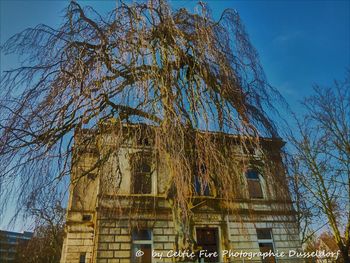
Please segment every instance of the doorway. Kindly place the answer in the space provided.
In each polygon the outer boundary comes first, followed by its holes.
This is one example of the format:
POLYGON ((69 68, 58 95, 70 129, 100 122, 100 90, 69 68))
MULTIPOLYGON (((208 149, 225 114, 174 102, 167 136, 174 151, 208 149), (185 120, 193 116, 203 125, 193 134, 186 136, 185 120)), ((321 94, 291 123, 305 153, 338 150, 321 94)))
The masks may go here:
POLYGON ((196 228, 197 245, 201 248, 201 250, 205 251, 205 254, 200 257, 199 258, 199 262, 219 262, 219 241, 218 228, 198 227, 200 228, 196 228), (213 255, 214 252, 216 252, 216 255, 213 255))

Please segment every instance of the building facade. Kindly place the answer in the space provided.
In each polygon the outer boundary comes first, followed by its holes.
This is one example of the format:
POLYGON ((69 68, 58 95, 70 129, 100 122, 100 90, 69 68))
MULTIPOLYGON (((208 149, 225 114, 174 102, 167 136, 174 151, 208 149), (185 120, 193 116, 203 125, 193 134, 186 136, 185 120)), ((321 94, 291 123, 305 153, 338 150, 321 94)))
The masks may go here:
POLYGON ((27 242, 32 238, 33 234, 32 232, 21 232, 23 233, 8 231, 0 230, 0 262, 5 263, 7 263, 14 262, 16 258, 17 252, 19 245, 23 244, 27 242))
MULTIPOLYGON (((280 200, 276 192, 286 188, 286 180, 282 179, 283 187, 270 182, 276 178, 284 178, 283 168, 268 176, 253 168, 247 169, 244 176, 243 196, 239 199, 228 202, 210 194, 210 189, 199 187, 194 181, 194 187, 198 194, 192 212, 192 227, 197 251, 178 250, 179 229, 173 219, 171 204, 166 197, 166 183, 169 175, 161 162, 154 162, 144 149, 152 149, 152 142, 143 141, 142 145, 124 143, 116 146, 113 139, 114 134, 113 129, 107 129, 98 135, 90 131, 83 131, 75 141, 78 146, 84 137, 93 137, 96 143, 80 151, 75 147, 76 161, 73 165, 64 243, 62 251, 61 263, 103 263, 150 262, 148 263, 181 261, 204 262, 249 262, 262 260, 260 252, 287 252, 301 248, 294 211, 290 200, 280 200), (106 149, 113 149, 113 153, 99 170, 93 166, 106 149), (141 155, 142 158, 134 159, 134 155, 141 155), (236 209, 226 209, 227 205, 236 209)), ((278 139, 261 139, 261 149, 268 151, 275 162, 281 162, 280 150, 284 143, 278 139)), ((264 260, 270 262, 293 260, 286 256, 278 258, 271 257, 264 260)), ((259 153, 252 149, 253 153, 258 159, 259 153)), ((230 135, 219 135, 226 137, 233 137, 230 135)), ((242 150, 241 155, 248 154, 242 150)))

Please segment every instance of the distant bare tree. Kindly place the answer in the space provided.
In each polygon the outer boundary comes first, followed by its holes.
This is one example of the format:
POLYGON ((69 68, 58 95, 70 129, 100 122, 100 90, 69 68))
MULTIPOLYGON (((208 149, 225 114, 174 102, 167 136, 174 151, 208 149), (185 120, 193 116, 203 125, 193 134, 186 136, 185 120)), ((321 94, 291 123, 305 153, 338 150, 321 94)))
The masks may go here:
MULTIPOLYGON (((312 229, 311 226, 312 222, 319 213, 320 212, 314 209, 310 209, 310 205, 309 201, 305 197, 305 190, 301 181, 299 174, 300 166, 299 168, 300 163, 295 160, 293 156, 286 154, 285 157, 286 157, 285 162, 288 166, 289 173, 291 174, 289 182, 290 184, 290 189, 294 203, 294 207, 296 212, 296 217, 299 230, 300 238, 302 244, 310 244, 310 239, 315 238, 315 234, 320 228, 312 229)), ((323 223, 320 227, 321 228, 325 226, 323 223)))
POLYGON ((44 207, 37 209, 32 208, 31 211, 32 216, 36 219, 36 226, 33 237, 29 241, 20 243, 17 248, 15 263, 59 263, 61 255, 64 233, 65 210, 59 205, 57 204, 51 207, 44 207))
POLYGON ((350 191, 349 187, 350 181, 350 83, 348 78, 343 83, 335 82, 333 86, 328 88, 321 87, 317 85, 314 89, 315 95, 311 96, 304 100, 303 104, 306 111, 304 119, 298 121, 297 131, 290 138, 292 143, 295 148, 291 170, 299 198, 303 207, 300 211, 308 211, 307 217, 309 221, 307 223, 317 230, 325 226, 322 222, 326 222, 345 261, 349 263, 350 232, 350 191))
MULTIPOLYGON (((277 136, 276 127, 265 112, 275 113, 273 105, 282 100, 279 94, 267 84, 256 51, 252 46, 236 11, 226 9, 216 22, 213 18, 209 9, 200 2, 195 13, 182 9, 173 12, 165 0, 152 0, 128 5, 121 3, 111 14, 102 16, 89 7, 83 8, 74 0, 68 5, 62 25, 56 29, 43 25, 27 29, 9 39, 1 48, 4 54, 20 54, 23 62, 20 68, 4 71, 1 80, 0 115, 0 178, 2 186, 1 197, 7 197, 19 192, 18 208, 42 194, 59 195, 67 190, 69 172, 72 165, 72 149, 74 141, 74 134, 85 128, 92 128, 100 132, 98 123, 114 118, 116 125, 143 123, 155 126, 155 151, 164 159, 171 175, 168 198, 172 200, 177 220, 185 225, 190 219, 191 200, 194 195, 192 173, 194 159, 198 168, 205 164, 206 172, 200 175, 202 181, 219 188, 223 198, 231 199, 237 196, 237 178, 242 177, 249 161, 243 158, 234 163, 227 159, 227 149, 232 149, 233 145, 218 143, 205 133, 194 133, 198 130, 225 132, 239 135, 241 148, 259 147, 259 136, 277 136), (192 142, 196 151, 191 157, 188 153, 188 141, 192 142)), ((117 144, 130 139, 122 128, 114 138, 121 140, 117 144)), ((108 158, 109 152, 99 158, 93 168, 99 168, 108 158)), ((83 145, 90 145, 87 137, 83 145)), ((183 227, 186 233, 189 228, 183 227)))

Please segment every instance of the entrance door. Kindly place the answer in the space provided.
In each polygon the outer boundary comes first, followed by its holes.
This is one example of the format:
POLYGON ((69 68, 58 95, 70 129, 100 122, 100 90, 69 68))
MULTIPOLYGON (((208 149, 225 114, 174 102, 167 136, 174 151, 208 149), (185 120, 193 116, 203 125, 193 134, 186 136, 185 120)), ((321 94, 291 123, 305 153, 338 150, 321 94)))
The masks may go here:
POLYGON ((218 237, 218 229, 216 228, 196 228, 197 243, 200 248, 205 251, 207 256, 202 256, 202 261, 200 260, 199 262, 203 262, 203 258, 205 263, 206 262, 219 262, 219 258, 218 237), (213 255, 209 256, 208 257, 209 253, 214 253, 212 252, 217 252, 217 256, 213 256, 213 255))

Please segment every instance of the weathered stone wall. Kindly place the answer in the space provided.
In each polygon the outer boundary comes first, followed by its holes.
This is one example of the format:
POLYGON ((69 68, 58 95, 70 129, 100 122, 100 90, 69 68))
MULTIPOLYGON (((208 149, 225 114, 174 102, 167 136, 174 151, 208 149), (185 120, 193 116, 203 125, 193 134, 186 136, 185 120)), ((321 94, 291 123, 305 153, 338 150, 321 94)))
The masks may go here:
MULTIPOLYGON (((139 151, 137 149, 124 146, 110 156, 107 163, 97 171, 92 171, 90 176, 79 177, 84 171, 88 171, 98 156, 94 154, 87 154, 72 170, 72 182, 67 217, 66 234, 62 251, 61 263, 78 263, 81 255, 85 255, 86 263, 131 263, 132 251, 132 239, 131 234, 133 227, 152 229, 152 248, 159 254, 166 255, 169 250, 174 250, 177 237, 169 203, 165 199, 165 191, 169 176, 161 162, 157 163, 152 176, 152 194, 145 196, 130 195, 131 183, 131 170, 130 157, 139 151), (118 173, 121 173, 122 177, 118 179, 118 173)), ((194 227, 209 227, 218 229, 219 241, 219 250, 247 251, 258 252, 259 247, 256 228, 268 228, 272 230, 274 249, 282 251, 294 250, 300 248, 300 244, 291 203, 279 202, 276 194, 277 188, 276 184, 269 184, 274 176, 281 176, 283 184, 283 169, 275 170, 267 174, 261 184, 265 199, 261 200, 250 200, 246 190, 241 200, 223 205, 218 205, 221 200, 205 196, 201 201, 206 201, 194 211, 194 227), (225 215, 220 209, 229 207, 236 214, 225 215)), ((104 151, 115 145, 112 136, 107 136, 103 141, 100 151, 104 151)), ((155 259, 154 262, 171 262, 175 259, 163 257, 162 259, 155 259)), ((276 153, 274 157, 276 162, 280 162, 280 155, 276 153)), ((220 254, 220 260, 230 260, 220 254)))
MULTIPOLYGON (((165 255, 171 250, 175 249, 176 232, 170 214, 143 214, 136 217, 124 217, 118 216, 113 218, 109 212, 98 212, 98 217, 96 221, 96 226, 87 224, 84 226, 81 224, 67 226, 67 236, 65 240, 65 259, 60 262, 78 262, 80 253, 86 252, 87 262, 106 263, 116 262, 120 263, 127 262, 131 262, 132 252, 131 250, 132 244, 131 232, 133 228, 144 228, 151 229, 153 234, 152 241, 152 248, 158 253, 165 255)), ((300 244, 297 229, 294 221, 293 216, 269 215, 223 216, 222 214, 211 211, 204 207, 202 211, 198 211, 194 216, 194 227, 205 227, 218 228, 219 238, 220 242, 219 246, 219 250, 245 251, 258 252, 259 250, 256 228, 269 228, 272 230, 274 247, 275 250, 288 252, 291 249, 295 250, 300 248, 300 244)), ((164 258, 155 260, 155 262, 172 262, 173 258, 164 258)), ((222 254, 220 260, 225 260, 222 254)))
POLYGON ((66 234, 63 245, 62 252, 61 263, 78 263, 81 255, 85 253, 86 262, 96 262, 93 260, 94 254, 94 245, 95 231, 94 224, 90 223, 82 223, 69 221, 66 226, 66 234))
MULTIPOLYGON (((139 220, 136 222, 132 222, 128 219, 121 220, 115 219, 115 220, 108 218, 100 218, 98 225, 100 232, 98 238, 98 245, 96 262, 103 263, 119 262, 124 263, 131 262, 132 253, 131 249, 132 245, 131 235, 132 225, 152 229, 152 248, 160 253, 165 253, 175 248, 175 241, 174 224, 170 219, 166 220, 163 219, 155 221, 139 220)), ((172 262, 170 258, 166 260, 157 260, 157 262, 172 262)))
MULTIPOLYGON (((158 220, 152 220, 140 219, 133 221, 127 218, 124 219, 112 218, 112 220, 109 215, 98 219, 96 227, 98 231, 95 241, 97 245, 96 249, 96 253, 92 254, 93 229, 83 228, 74 229, 74 227, 69 227, 66 242, 66 250, 67 260, 61 262, 78 262, 79 256, 81 252, 87 252, 88 261, 93 255, 95 259, 87 262, 110 263, 114 262, 122 263, 131 262, 132 251, 131 250, 132 245, 131 232, 133 227, 138 227, 151 229, 153 234, 152 241, 152 249, 159 254, 165 255, 162 259, 156 259, 155 262, 172 262, 174 258, 165 258, 168 252, 175 249, 176 234, 172 220, 165 215, 160 215, 158 220)), ((256 232, 256 228, 271 228, 273 235, 273 241, 275 246, 275 250, 287 252, 292 249, 294 250, 300 248, 298 233, 292 218, 284 217, 263 217, 254 221, 249 221, 248 217, 243 222, 236 216, 225 217, 220 214, 209 214, 201 213, 195 215, 195 227, 207 227, 218 228, 220 241, 219 250, 231 250, 235 252, 245 251, 258 252, 259 248, 256 232)), ((221 260, 227 260, 229 259, 222 256, 221 254, 221 260)), ((256 261, 260 258, 254 258, 256 261)))
MULTIPOLYGON (((248 219, 243 222, 233 221, 230 220, 229 225, 229 240, 231 245, 231 249, 236 252, 244 251, 259 252, 259 247, 256 229, 259 228, 268 228, 272 230, 273 243, 275 252, 284 252, 288 255, 289 250, 299 250, 301 247, 298 230, 294 221, 289 221, 292 219, 285 216, 277 218, 272 216, 266 217, 266 216, 260 219, 262 220, 251 221, 248 219)), ((283 262, 288 261, 287 257, 281 258, 283 262)), ((293 259, 289 260, 293 262, 299 262, 293 259)), ((258 260, 261 258, 255 257, 254 260, 258 260)), ((243 258, 235 258, 239 260, 243 258)))

